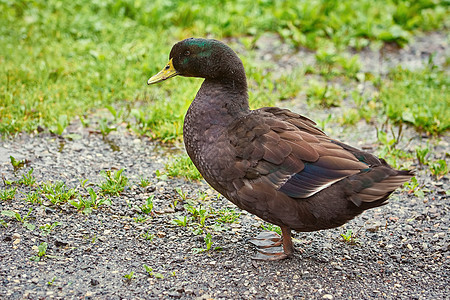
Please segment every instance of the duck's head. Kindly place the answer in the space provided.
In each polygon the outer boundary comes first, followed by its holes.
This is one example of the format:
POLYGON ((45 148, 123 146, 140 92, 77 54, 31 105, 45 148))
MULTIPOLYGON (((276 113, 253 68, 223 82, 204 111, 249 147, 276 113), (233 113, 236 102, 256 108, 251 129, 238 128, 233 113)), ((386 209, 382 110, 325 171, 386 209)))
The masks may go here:
POLYGON ((169 56, 169 61, 165 67, 157 74, 153 76, 148 80, 147 84, 152 84, 157 83, 178 75, 189 77, 198 77, 225 82, 230 80, 235 81, 245 81, 245 72, 241 61, 234 51, 222 42, 211 39, 189 38, 175 44, 172 49, 169 56))

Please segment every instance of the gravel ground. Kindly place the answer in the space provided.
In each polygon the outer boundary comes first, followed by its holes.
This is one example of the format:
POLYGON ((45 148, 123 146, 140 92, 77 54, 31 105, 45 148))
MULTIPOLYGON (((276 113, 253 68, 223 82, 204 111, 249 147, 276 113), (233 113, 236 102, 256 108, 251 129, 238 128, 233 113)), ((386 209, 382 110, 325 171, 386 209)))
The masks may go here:
MULTIPOLYGON (((171 221, 180 215, 189 215, 183 206, 186 202, 174 191, 178 186, 194 200, 199 190, 208 195, 201 205, 218 210, 225 207, 240 211, 225 199, 219 197, 203 182, 192 182, 155 176, 155 170, 162 170, 169 151, 144 137, 136 137, 123 128, 110 134, 107 141, 75 121, 67 129, 68 133, 78 133, 82 139, 65 141, 46 133, 35 135, 20 134, 14 139, 0 141, 0 173, 8 180, 17 180, 32 167, 38 183, 61 180, 69 187, 78 187, 81 193, 80 180, 87 179, 95 185, 103 180, 99 174, 101 170, 122 169, 131 182, 121 195, 111 197, 112 204, 95 209, 88 215, 79 212, 69 204, 53 206, 46 202, 40 206, 23 201, 30 188, 25 186, 19 186, 15 199, 0 202, 0 210, 14 210, 24 216, 32 206, 29 222, 37 226, 32 232, 11 218, 0 216, 8 223, 7 227, 0 225, 0 299, 66 299, 75 298, 98 299, 156 299, 160 298, 205 299, 300 299, 304 298, 335 299, 391 298, 444 299, 450 294, 449 281, 449 198, 446 193, 450 188, 449 176, 436 180, 428 171, 417 169, 418 182, 428 191, 422 199, 401 190, 394 193, 389 205, 371 210, 340 228, 312 233, 294 233, 295 245, 298 250, 293 258, 276 262, 263 262, 250 260, 256 250, 246 241, 261 232, 261 220, 243 211, 236 223, 224 224, 224 231, 210 230, 214 247, 221 246, 221 251, 212 250, 195 254, 192 249, 205 247, 204 234, 196 235, 191 228, 174 225, 171 221), (139 208, 150 195, 154 195, 154 213, 151 219, 138 223, 139 208), (47 257, 38 262, 28 259, 36 254, 34 248, 43 242, 48 243, 47 257), (28 160, 26 167, 15 172, 9 161, 9 155, 28 160), (356 241, 346 243, 340 235, 350 228, 355 234, 356 241), (46 236, 38 227, 56 222, 61 224, 46 236), (150 179, 150 185, 144 189, 138 185, 140 175, 150 179), (154 274, 160 273, 163 277, 148 275, 142 264, 152 267, 154 274), (131 281, 122 276, 135 272, 131 281), (147 239, 147 234, 153 234, 154 239, 147 239)), ((345 141, 374 150, 376 146, 375 128, 365 125, 360 136, 349 130, 334 130, 333 135, 345 141)), ((450 137, 446 135, 433 146, 433 159, 443 158, 449 147, 450 137)), ((418 144, 425 144, 428 139, 408 130, 408 134, 413 136, 404 149, 413 149, 418 144)), ((4 182, 0 182, 0 190, 5 188, 4 182)))

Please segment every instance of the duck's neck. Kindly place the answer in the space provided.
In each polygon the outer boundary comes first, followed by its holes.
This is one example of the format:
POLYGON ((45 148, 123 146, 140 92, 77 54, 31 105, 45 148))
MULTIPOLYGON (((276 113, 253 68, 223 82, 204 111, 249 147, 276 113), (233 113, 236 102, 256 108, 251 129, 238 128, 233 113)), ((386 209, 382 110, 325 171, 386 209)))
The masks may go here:
POLYGON ((194 100, 191 104, 185 117, 183 134, 187 152, 192 159, 196 162, 196 155, 203 155, 199 153, 209 146, 217 143, 221 139, 226 138, 226 133, 230 124, 238 118, 250 112, 249 108, 246 82, 239 84, 235 82, 224 83, 223 81, 205 80, 197 94, 194 100))
POLYGON ((225 80, 223 79, 219 80, 205 79, 192 104, 190 110, 195 110, 199 112, 208 120, 213 124, 218 124, 225 126, 238 117, 249 112, 248 96, 247 91, 247 85, 244 76, 244 80, 225 80))

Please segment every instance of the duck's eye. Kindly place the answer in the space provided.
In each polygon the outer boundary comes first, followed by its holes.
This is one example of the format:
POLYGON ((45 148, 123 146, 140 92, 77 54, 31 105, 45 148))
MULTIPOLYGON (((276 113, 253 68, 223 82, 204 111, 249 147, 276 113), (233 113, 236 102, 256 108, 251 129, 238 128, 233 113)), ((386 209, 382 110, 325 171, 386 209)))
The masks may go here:
POLYGON ((188 49, 185 53, 185 56, 189 56, 190 55, 190 51, 188 49))

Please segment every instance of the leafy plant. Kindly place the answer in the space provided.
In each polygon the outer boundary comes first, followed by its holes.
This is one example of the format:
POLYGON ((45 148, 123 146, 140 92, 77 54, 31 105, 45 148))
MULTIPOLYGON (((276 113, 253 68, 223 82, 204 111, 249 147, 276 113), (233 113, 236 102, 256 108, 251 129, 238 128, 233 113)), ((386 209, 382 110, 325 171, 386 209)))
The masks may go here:
POLYGON ((139 185, 144 188, 150 185, 151 183, 151 182, 148 178, 140 177, 140 181, 139 185))
POLYGON ((31 231, 35 229, 35 225, 28 222, 27 220, 29 217, 32 211, 32 208, 29 208, 28 213, 24 216, 23 217, 17 212, 16 212, 9 210, 5 210, 1 211, 1 214, 8 217, 14 218, 18 221, 21 222, 24 227, 31 231))
POLYGON ((355 237, 351 229, 347 229, 347 231, 345 233, 341 234, 341 236, 345 242, 349 243, 353 245, 355 245, 358 241, 355 237))
POLYGON ((115 172, 110 170, 105 171, 101 171, 101 173, 100 173, 106 180, 98 185, 103 193, 106 194, 119 195, 124 189, 128 182, 128 178, 126 176, 122 175, 123 169, 119 170, 115 172))
POLYGON ((99 206, 104 205, 111 205, 111 200, 108 198, 97 195, 97 193, 90 187, 88 187, 87 190, 89 194, 89 198, 82 197, 78 197, 78 200, 73 200, 69 201, 69 203, 78 209, 83 211, 83 213, 88 214, 92 212, 92 209, 97 209, 99 206))
POLYGON ((68 125, 69 124, 67 115, 63 114, 59 115, 57 122, 52 126, 50 130, 51 132, 60 136, 62 136, 63 133, 65 129, 68 125))
POLYGON ((172 223, 179 226, 186 227, 188 223, 189 220, 188 220, 187 216, 177 216, 177 219, 174 219, 170 222, 172 223))
POLYGON ((141 237, 147 240, 148 240, 152 241, 154 238, 156 236, 148 231, 145 233, 141 234, 141 237))
POLYGON ((423 197, 424 199, 424 192, 427 191, 423 189, 419 184, 416 177, 414 175, 409 181, 404 183, 404 186, 407 191, 410 195, 412 193, 417 197, 422 199, 423 197))
POLYGON ((278 233, 280 235, 282 234, 281 229, 279 226, 269 223, 264 222, 264 223, 261 224, 261 228, 264 230, 271 231, 278 233))
POLYGON ((26 162, 25 158, 24 160, 17 160, 12 156, 10 156, 10 160, 12 167, 13 165, 14 172, 15 172, 21 168, 25 166, 26 162))
POLYGON ((154 273, 152 268, 148 266, 145 264, 143 264, 143 266, 146 271, 149 275, 154 277, 158 279, 162 279, 165 277, 160 273, 154 273))
POLYGON ((168 176, 175 177, 183 177, 189 180, 199 180, 203 178, 189 157, 185 154, 171 157, 165 167, 166 172, 168 176))
POLYGON ((57 205, 68 202, 71 198, 72 199, 78 195, 76 188, 68 188, 63 181, 58 181, 54 183, 49 182, 40 186, 38 190, 41 194, 49 200, 52 204, 57 205))
POLYGON ((26 196, 25 200, 33 204, 42 204, 42 199, 40 197, 40 193, 36 191, 32 191, 34 192, 27 193, 26 196))
POLYGON ((105 118, 101 118, 99 121, 99 128, 102 135, 102 136, 106 137, 110 132, 115 131, 118 129, 115 127, 110 127, 109 124, 108 120, 105 118))
POLYGON ((14 199, 17 189, 16 187, 10 187, 12 188, 7 188, 3 190, 0 190, 0 200, 7 201, 5 200, 10 200, 14 199))
POLYGON ((22 174, 22 178, 16 182, 19 184, 24 184, 22 185, 32 186, 36 182, 36 178, 32 174, 34 170, 32 167, 26 174, 22 174))
POLYGON ((46 242, 42 242, 39 246, 32 246, 37 248, 37 255, 30 257, 30 260, 35 261, 37 262, 41 260, 42 258, 47 256, 46 252, 48 247, 48 245, 46 242))
POLYGON ((44 236, 50 234, 51 231, 57 227, 55 226, 58 226, 62 224, 59 222, 55 222, 51 224, 47 223, 39 227, 40 230, 41 228, 42 233, 44 236))
MULTIPOLYGON (((193 248, 192 251, 195 255, 196 254, 211 250, 213 244, 212 237, 210 233, 207 233, 204 239, 206 247, 207 248, 193 248)), ((221 250, 221 247, 215 247, 214 250, 221 250)))
POLYGON ((431 163, 430 164, 430 170, 433 175, 439 180, 449 172, 447 163, 444 159, 440 159, 435 162, 431 163))
POLYGON ((129 273, 122 276, 129 281, 130 281, 135 278, 134 273, 134 271, 132 271, 129 273))
POLYGON ((139 207, 142 213, 147 214, 151 214, 153 209, 153 203, 154 195, 151 195, 151 196, 147 198, 146 202, 147 203, 139 207))
POLYGON ((415 150, 416 152, 416 158, 417 158, 420 165, 424 165, 427 163, 426 158, 426 157, 430 150, 430 149, 428 146, 424 148, 418 147, 417 146, 415 150))

